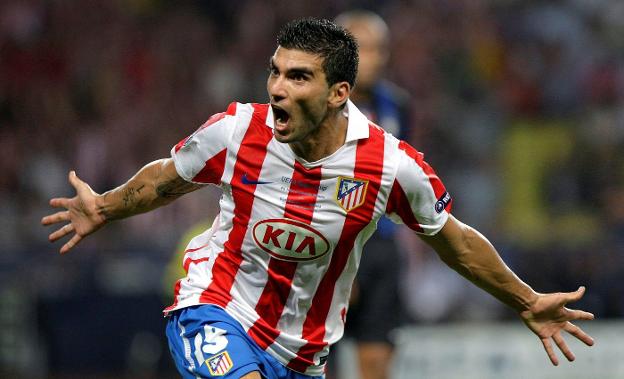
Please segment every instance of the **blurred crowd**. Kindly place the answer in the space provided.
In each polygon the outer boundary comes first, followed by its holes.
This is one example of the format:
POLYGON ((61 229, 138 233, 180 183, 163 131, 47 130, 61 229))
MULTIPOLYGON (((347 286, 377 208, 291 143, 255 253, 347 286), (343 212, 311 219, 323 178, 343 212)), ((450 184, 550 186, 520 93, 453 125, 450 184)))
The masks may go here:
MULTIPOLYGON (((281 0, 189 1, 129 0, 125 1, 9 0, 0 3, 0 268, 2 312, 0 323, 27 323, 12 319, 4 304, 27 295, 33 308, 42 301, 47 304, 107 288, 109 294, 147 293, 160 291, 159 277, 183 233, 194 224, 215 215, 219 190, 205 189, 160 210, 108 226, 65 258, 53 254, 60 246, 47 243, 48 230, 39 225, 40 218, 50 212, 48 198, 73 195, 66 176, 72 168, 99 193, 122 183, 145 163, 168 155, 171 147, 231 101, 265 102, 268 58, 275 48, 275 32, 285 21, 303 16, 332 18, 345 9, 364 8, 378 12, 390 26, 391 59, 385 76, 412 94, 412 121, 408 141, 423 153, 442 178, 454 199, 454 214, 490 237, 512 269, 539 291, 573 290, 582 283, 590 289, 581 305, 601 318, 624 317, 624 4, 618 0, 558 0, 542 1, 434 0, 392 1, 318 0, 311 2, 281 0)), ((435 255, 406 235, 402 244, 411 261, 405 275, 405 297, 415 323, 508 317, 508 313, 440 265, 435 255)))

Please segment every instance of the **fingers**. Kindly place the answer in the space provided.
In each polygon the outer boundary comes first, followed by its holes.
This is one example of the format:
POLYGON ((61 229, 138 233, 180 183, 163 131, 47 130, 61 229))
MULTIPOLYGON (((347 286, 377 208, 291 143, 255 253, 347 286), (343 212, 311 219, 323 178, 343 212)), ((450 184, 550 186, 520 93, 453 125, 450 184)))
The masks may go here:
POLYGON ((63 207, 64 208, 68 208, 70 199, 68 198, 52 198, 49 203, 52 207, 59 208, 63 207))
MULTIPOLYGON (((59 208, 61 207, 68 208, 69 206, 70 198, 52 198, 49 203, 53 207, 59 208)), ((77 192, 84 182, 83 182, 76 176, 75 171, 69 171, 69 181, 71 185, 75 188, 77 192)))
POLYGON ((49 225, 54 224, 59 222, 68 221, 70 220, 69 211, 61 211, 54 214, 43 217, 41 221, 42 225, 49 225))
POLYGON ((71 170, 68 175, 68 179, 70 183, 73 187, 77 189, 78 186, 80 185, 81 181, 77 176, 74 170, 71 170))
POLYGON ((548 356, 553 365, 556 366, 559 364, 558 359, 555 353, 551 343, 550 338, 541 338, 541 341, 548 356))
POLYGON ((49 239, 51 243, 61 238, 74 231, 74 227, 71 223, 65 225, 56 231, 49 235, 49 239))
POLYGON ((570 362, 575 360, 575 356, 574 355, 567 345, 565 341, 559 332, 557 332, 552 337, 555 342, 561 351, 564 355, 570 362))
POLYGON ((563 293, 563 300, 562 298, 563 304, 565 304, 571 302, 575 302, 581 299, 585 292, 585 288, 584 286, 580 286, 576 291, 567 293, 563 293))
MULTIPOLYGON (((72 224, 67 224, 49 236, 49 241, 53 242, 61 238, 74 231, 74 228, 72 224)), ((61 254, 65 254, 70 250, 82 240, 82 236, 76 233, 72 237, 70 240, 61 247, 60 252, 61 254)))
POLYGON ((77 194, 81 193, 82 190, 83 192, 86 188, 84 187, 91 188, 86 185, 87 184, 77 177, 76 173, 73 170, 69 172, 69 181, 76 191, 77 194))
POLYGON ((579 327, 569 322, 566 322, 563 329, 584 343, 589 346, 593 346, 594 342, 593 338, 586 333, 579 327))
MULTIPOLYGON (((68 210, 66 211, 62 211, 43 217, 41 221, 42 225, 51 225, 56 223, 70 221, 70 214, 68 210)), ((75 231, 74 225, 70 222, 49 235, 49 240, 53 242, 58 240, 75 231)), ((68 175, 68 180, 77 192, 85 190, 85 183, 78 178, 75 171, 71 170, 68 175)), ((72 236, 70 240, 61 247, 60 252, 63 255, 81 241, 82 237, 76 233, 72 236)), ((71 198, 54 198, 50 200, 50 204, 52 207, 69 209, 71 198)), ((87 185, 87 190, 89 189, 87 185)))
POLYGON ((66 253, 70 250, 82 240, 81 236, 77 234, 75 234, 68 242, 63 245, 60 251, 61 255, 66 253))
MULTIPOLYGON (((579 327, 567 321, 563 328, 563 329, 590 347, 594 344, 594 340, 579 327)), ((575 360, 575 356, 568 346, 559 332, 552 335, 552 339, 567 359, 570 362, 575 360)), ((540 338, 540 339, 549 358, 553 365, 557 366, 559 362, 549 337, 540 338)))
MULTIPOLYGON (((555 333, 552 337, 558 347, 569 361, 574 361, 575 357, 559 333, 555 333)), ((550 338, 541 338, 541 341, 548 356, 551 362, 554 366, 558 366, 559 362, 558 358, 553 348, 550 338)))
POLYGON ((580 310, 572 310, 564 307, 566 303, 580 300, 585 292, 585 287, 581 286, 575 292, 552 294, 550 302, 546 307, 547 311, 541 312, 544 313, 541 327, 545 328, 545 324, 550 324, 556 328, 552 334, 542 330, 543 333, 537 333, 542 336, 540 339, 549 358, 553 365, 557 366, 559 362, 552 345, 551 338, 568 361, 575 361, 575 356, 569 348, 561 333, 561 328, 590 347, 594 344, 594 340, 580 328, 568 321, 573 320, 591 320, 595 317, 592 313, 580 310))
POLYGON ((580 310, 571 310, 566 308, 569 320, 592 320, 594 319, 594 315, 592 313, 580 310))
MULTIPOLYGON (((592 313, 580 310, 576 310, 572 309, 564 308, 567 320, 593 320, 594 316, 592 313)), ((565 294, 563 295, 566 299, 564 306, 568 302, 573 302, 577 301, 581 299, 585 292, 585 287, 581 286, 577 291, 565 294)))
POLYGON ((580 286, 576 291, 572 293, 571 301, 576 301, 580 300, 583 296, 586 290, 586 287, 584 286, 580 286))

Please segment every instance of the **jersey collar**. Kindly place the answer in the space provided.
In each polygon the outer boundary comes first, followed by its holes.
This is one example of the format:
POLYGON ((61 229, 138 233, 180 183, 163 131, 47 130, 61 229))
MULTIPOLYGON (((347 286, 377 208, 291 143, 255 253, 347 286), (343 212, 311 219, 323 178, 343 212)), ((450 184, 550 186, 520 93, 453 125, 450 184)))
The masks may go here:
POLYGON ((359 110, 351 100, 348 100, 346 109, 348 120, 347 132, 346 137, 346 142, 355 141, 355 140, 364 139, 369 137, 369 121, 365 115, 359 110))
MULTIPOLYGON (((356 141, 354 140, 364 139, 369 137, 369 121, 366 117, 355 105, 351 100, 348 100, 344 111, 346 116, 348 117, 347 133, 345 142, 356 141)), ((273 114, 270 104, 265 123, 268 127, 273 128, 274 124, 273 114)))

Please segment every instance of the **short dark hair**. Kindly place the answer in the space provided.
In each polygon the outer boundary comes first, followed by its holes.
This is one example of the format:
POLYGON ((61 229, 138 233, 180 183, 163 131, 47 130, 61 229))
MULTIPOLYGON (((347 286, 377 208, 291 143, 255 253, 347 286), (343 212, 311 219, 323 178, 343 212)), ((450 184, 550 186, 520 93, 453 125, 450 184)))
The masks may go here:
POLYGON ((327 81, 330 86, 338 82, 345 81, 349 83, 352 88, 354 87, 358 68, 358 46, 351 33, 327 19, 304 18, 295 20, 288 23, 280 29, 277 38, 278 45, 287 49, 295 49, 321 56, 323 60, 322 68, 326 76, 327 81))

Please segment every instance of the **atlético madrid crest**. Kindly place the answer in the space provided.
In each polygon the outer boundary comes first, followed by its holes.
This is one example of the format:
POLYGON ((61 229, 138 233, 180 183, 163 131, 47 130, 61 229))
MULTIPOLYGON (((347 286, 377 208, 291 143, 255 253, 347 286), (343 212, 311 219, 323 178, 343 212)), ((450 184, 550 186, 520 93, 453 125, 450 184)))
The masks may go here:
POLYGON ((211 376, 222 376, 226 374, 230 371, 233 366, 233 363, 227 351, 218 354, 206 360, 211 376))
POLYGON ((336 201, 344 210, 348 212, 358 207, 364 203, 365 198, 368 185, 368 180, 364 180, 355 178, 339 177, 336 189, 336 201))

